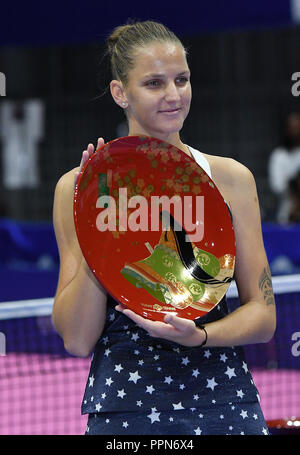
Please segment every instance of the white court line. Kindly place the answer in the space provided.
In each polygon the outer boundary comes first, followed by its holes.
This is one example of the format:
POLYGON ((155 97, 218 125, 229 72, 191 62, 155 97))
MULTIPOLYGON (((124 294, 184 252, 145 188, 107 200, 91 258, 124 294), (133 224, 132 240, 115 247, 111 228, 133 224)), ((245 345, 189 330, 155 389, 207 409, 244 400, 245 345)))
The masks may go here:
MULTIPOLYGON (((54 298, 43 298, 39 299, 23 300, 7 302, 0 302, 0 320, 15 318, 38 316, 51 316, 54 298)), ((272 278, 274 293, 277 294, 300 292, 300 274, 277 276, 272 278)), ((234 298, 238 297, 236 284, 233 280, 226 294, 228 298, 234 298)))

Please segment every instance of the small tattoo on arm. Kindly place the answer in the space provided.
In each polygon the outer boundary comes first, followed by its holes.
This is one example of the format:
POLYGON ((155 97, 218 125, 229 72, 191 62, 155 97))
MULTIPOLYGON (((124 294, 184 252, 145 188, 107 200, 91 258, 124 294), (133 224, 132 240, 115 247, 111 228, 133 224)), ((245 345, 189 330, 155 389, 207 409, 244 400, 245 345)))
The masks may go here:
POLYGON ((265 301, 267 305, 274 304, 275 304, 274 296, 273 291, 271 275, 269 267, 265 267, 260 277, 259 282, 259 288, 263 293, 264 297, 264 301, 265 301))

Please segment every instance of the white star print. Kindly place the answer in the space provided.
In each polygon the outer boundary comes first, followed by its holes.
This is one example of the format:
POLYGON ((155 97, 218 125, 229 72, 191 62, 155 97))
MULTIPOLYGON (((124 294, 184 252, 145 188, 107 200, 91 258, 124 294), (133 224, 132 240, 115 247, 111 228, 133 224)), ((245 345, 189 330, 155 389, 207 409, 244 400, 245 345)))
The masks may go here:
POLYGON ((133 334, 132 335, 131 340, 135 341, 140 338, 138 334, 139 333, 135 333, 133 334))
POLYGON ((225 363, 228 358, 227 357, 225 353, 224 354, 220 354, 220 361, 223 361, 225 363))
POLYGON ((211 354, 210 350, 205 350, 204 353, 204 357, 208 358, 212 355, 211 354))
POLYGON ((103 406, 99 403, 97 403, 95 407, 95 409, 98 413, 102 407, 103 406))
POLYGON ((138 361, 138 363, 141 367, 144 363, 144 362, 142 359, 138 361))
POLYGON ((198 369, 194 369, 196 370, 193 370, 192 376, 196 377, 196 379, 199 374, 200 374, 198 369))
POLYGON ((264 435, 268 435, 268 431, 265 427, 264 429, 263 427, 262 432, 264 435))
POLYGON ((253 417, 256 421, 258 418, 257 414, 253 414, 253 417))
POLYGON ((154 358, 154 360, 158 360, 159 359, 159 355, 155 355, 154 358))
POLYGON ((156 421, 160 422, 159 416, 160 414, 160 412, 156 412, 156 408, 151 408, 152 413, 147 416, 150 420, 151 418, 151 424, 152 424, 156 421))
POLYGON ((110 386, 114 381, 110 378, 112 377, 106 379, 106 384, 104 384, 110 386))
POLYGON ((106 397, 106 393, 103 393, 101 396, 102 399, 105 399, 106 397))
POLYGON ((150 386, 146 386, 146 393, 152 394, 155 389, 151 384, 150 386))
POLYGON ((142 401, 140 400, 136 402, 137 406, 140 406, 138 407, 142 406, 142 401))
POLYGON ((234 376, 236 376, 235 372, 235 368, 230 368, 228 365, 227 370, 224 374, 228 376, 229 380, 230 379, 234 376))
POLYGON ((109 316, 109 320, 112 321, 115 319, 115 314, 110 314, 109 316))
POLYGON ((183 390, 185 387, 185 385, 184 384, 180 384, 179 388, 181 389, 179 390, 183 390))
POLYGON ((201 435, 202 431, 199 427, 199 426, 195 429, 194 430, 195 434, 197 435, 201 435))
POLYGON ((127 421, 125 421, 124 423, 123 421, 122 427, 127 428, 129 426, 127 421))
POLYGON ((186 365, 191 362, 190 361, 188 358, 188 357, 184 357, 183 359, 182 357, 182 362, 180 363, 186 365))
POLYGON ((104 355, 108 357, 111 352, 109 348, 105 350, 104 355))
POLYGON ((115 365, 115 367, 114 371, 117 371, 119 374, 122 369, 123 371, 123 368, 121 364, 117 365, 115 365))
POLYGON ((108 337, 106 337, 108 336, 104 337, 102 341, 104 345, 105 343, 105 346, 108 342, 108 337))
POLYGON ((238 397, 243 398, 244 394, 245 395, 242 390, 237 390, 236 392, 238 397))
POLYGON ((243 419, 243 420, 248 417, 247 412, 248 411, 242 410, 240 414, 243 419))
POLYGON ((173 380, 171 377, 172 376, 167 376, 169 377, 165 377, 165 379, 164 383, 167 383, 169 384, 174 381, 173 380))
POLYGON ((130 378, 129 377, 128 381, 131 381, 135 383, 135 385, 140 378, 141 380, 141 376, 139 376, 138 371, 137 371, 133 373, 129 372, 130 378))
POLYGON ((119 397, 123 399, 126 394, 123 388, 122 390, 118 390, 117 395, 117 397, 119 397))
POLYGON ((197 401, 199 398, 199 396, 197 394, 193 396, 193 399, 197 401))
POLYGON ((176 404, 172 403, 174 410, 178 410, 185 409, 182 405, 182 403, 180 402, 176 404))
POLYGON ((93 375, 89 377, 89 387, 93 387, 94 381, 95 379, 93 375))
POLYGON ((218 383, 217 384, 214 377, 210 379, 207 379, 207 383, 206 388, 211 388, 212 392, 213 391, 215 387, 216 385, 217 387, 218 383))
POLYGON ((246 374, 248 371, 248 366, 247 365, 243 360, 243 364, 242 368, 243 368, 246 374))

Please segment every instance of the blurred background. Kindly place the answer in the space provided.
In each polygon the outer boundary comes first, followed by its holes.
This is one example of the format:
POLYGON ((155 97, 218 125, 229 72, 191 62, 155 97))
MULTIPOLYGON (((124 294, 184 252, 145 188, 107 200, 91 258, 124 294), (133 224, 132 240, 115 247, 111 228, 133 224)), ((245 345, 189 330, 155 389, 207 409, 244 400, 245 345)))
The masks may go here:
MULTIPOLYGON (((266 404, 268 421, 284 419, 287 430, 296 428, 295 418, 300 416, 300 396, 294 377, 299 381, 300 360, 297 342, 300 337, 300 54, 300 0, 295 0, 197 1, 182 2, 166 0, 158 5, 136 1, 111 3, 92 0, 77 2, 54 0, 48 4, 33 1, 6 2, 1 5, 0 54, 0 270, 0 333, 4 334, 0 356, 1 401, 8 402, 0 412, 0 433, 59 434, 82 432, 82 419, 67 425, 66 408, 80 414, 80 401, 89 366, 86 359, 74 359, 66 354, 51 325, 50 313, 57 282, 59 260, 52 223, 52 209, 55 186, 61 175, 79 164, 82 152, 90 141, 95 143, 100 135, 108 141, 127 134, 126 122, 122 111, 115 105, 107 91, 110 75, 109 61, 104 55, 104 42, 114 27, 129 20, 156 20, 170 27, 181 39, 188 50, 188 59, 192 75, 193 101, 182 135, 183 141, 205 153, 232 157, 247 166, 255 176, 260 200, 264 241, 273 276, 282 325, 268 347, 249 347, 249 361, 255 371, 272 373, 273 395, 266 404), (36 375, 48 372, 54 384, 70 382, 63 374, 77 372, 77 383, 71 397, 61 388, 61 412, 57 402, 54 411, 50 385, 48 395, 49 416, 43 420, 30 404, 37 394, 46 394, 41 384, 32 387, 33 361, 37 361, 36 375), (21 378, 28 381, 28 425, 19 428, 16 423, 18 396, 11 396, 12 379, 16 380, 15 393, 23 388, 21 378), (280 406, 273 399, 275 395, 284 395, 283 388, 289 398, 280 406), (13 406, 17 408, 14 417, 9 411, 13 406)), ((263 376, 256 376, 266 397, 270 391, 270 381, 266 387, 263 376)), ((233 306, 237 296, 232 292, 233 306)))

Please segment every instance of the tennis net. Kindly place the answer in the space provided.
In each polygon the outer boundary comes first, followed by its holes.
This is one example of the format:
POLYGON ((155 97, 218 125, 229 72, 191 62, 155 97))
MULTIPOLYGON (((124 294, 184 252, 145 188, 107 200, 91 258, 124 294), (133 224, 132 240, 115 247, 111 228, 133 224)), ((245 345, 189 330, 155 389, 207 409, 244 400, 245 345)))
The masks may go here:
MULTIPOLYGON (((79 358, 69 355, 65 350, 61 339, 51 324, 52 298, 35 300, 0 303, 0 435, 58 435, 83 434, 86 426, 86 416, 81 416, 80 409, 81 401, 90 366, 90 358, 79 358)), ((281 418, 287 421, 300 416, 300 275, 273 277, 273 283, 277 308, 277 327, 275 335, 269 343, 245 346, 245 352, 248 364, 260 394, 262 410, 270 427, 281 418)), ((228 300, 230 311, 238 305, 236 288, 234 282, 229 289, 228 300)))

